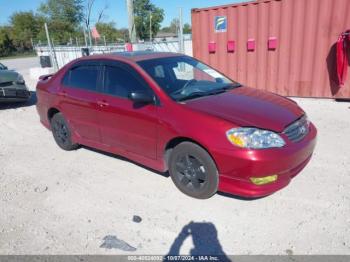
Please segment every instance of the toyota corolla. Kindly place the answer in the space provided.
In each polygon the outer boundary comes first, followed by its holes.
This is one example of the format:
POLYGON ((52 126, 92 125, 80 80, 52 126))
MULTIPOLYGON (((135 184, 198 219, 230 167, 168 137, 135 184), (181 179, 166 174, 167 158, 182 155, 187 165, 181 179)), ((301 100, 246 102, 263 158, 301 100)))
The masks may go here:
POLYGON ((80 144, 127 157, 131 160, 161 172, 168 171, 176 187, 185 194, 197 198, 209 198, 218 191, 246 197, 259 197, 268 195, 284 187, 304 168, 311 158, 316 142, 316 128, 309 120, 305 112, 292 100, 275 94, 244 86, 230 79, 211 67, 193 58, 181 54, 146 52, 128 52, 119 54, 97 55, 78 59, 66 65, 55 74, 41 77, 37 85, 37 109, 42 123, 51 130, 56 143, 64 150, 75 150, 80 144))

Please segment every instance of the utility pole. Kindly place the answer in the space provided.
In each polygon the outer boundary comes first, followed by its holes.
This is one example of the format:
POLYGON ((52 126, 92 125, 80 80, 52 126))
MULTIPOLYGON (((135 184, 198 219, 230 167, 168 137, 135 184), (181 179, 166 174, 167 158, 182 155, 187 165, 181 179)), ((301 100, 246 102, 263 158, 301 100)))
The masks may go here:
POLYGON ((105 35, 103 36, 105 48, 107 46, 106 42, 106 38, 105 35))
POLYGON ((178 35, 179 41, 179 51, 180 53, 184 53, 184 46, 183 29, 183 18, 182 9, 180 6, 179 11, 179 31, 178 35))
POLYGON ((46 22, 44 25, 45 26, 45 30, 48 44, 49 48, 50 55, 51 59, 54 69, 55 73, 58 69, 58 65, 56 60, 55 57, 53 49, 50 38, 48 29, 47 24, 46 22))
POLYGON ((127 2, 128 21, 128 26, 130 39, 131 43, 136 43, 136 32, 134 19, 134 15, 133 0, 126 0, 127 2))
POLYGON ((88 47, 87 38, 85 29, 83 28, 84 39, 85 43, 85 47, 88 47))
POLYGON ((90 26, 88 28, 88 32, 89 44, 90 48, 92 45, 92 40, 90 26))
POLYGON ((35 50, 33 39, 32 37, 31 40, 32 49, 35 50))
POLYGON ((150 11, 150 42, 152 42, 152 11, 150 11))

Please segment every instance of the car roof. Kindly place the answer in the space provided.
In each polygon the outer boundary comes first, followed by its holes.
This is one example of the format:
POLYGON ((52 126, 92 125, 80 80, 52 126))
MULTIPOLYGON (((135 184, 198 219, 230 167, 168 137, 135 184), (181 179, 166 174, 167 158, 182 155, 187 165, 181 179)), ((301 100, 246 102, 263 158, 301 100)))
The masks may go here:
POLYGON ((136 62, 139 61, 152 59, 170 57, 179 56, 183 56, 183 54, 168 52, 163 52, 145 51, 135 51, 131 52, 121 52, 113 53, 113 55, 121 57, 127 58, 136 62))
POLYGON ((118 52, 106 54, 97 54, 89 56, 85 56, 77 60, 88 60, 105 59, 120 60, 124 61, 126 60, 131 62, 135 62, 153 59, 162 58, 173 57, 184 56, 184 55, 179 53, 165 52, 143 51, 135 51, 131 52, 118 52))

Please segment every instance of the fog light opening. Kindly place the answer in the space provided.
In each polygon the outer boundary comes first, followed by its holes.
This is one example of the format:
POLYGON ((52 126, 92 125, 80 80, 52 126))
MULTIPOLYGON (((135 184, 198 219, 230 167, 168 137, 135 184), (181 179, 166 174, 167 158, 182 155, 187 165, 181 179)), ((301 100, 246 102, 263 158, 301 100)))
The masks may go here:
POLYGON ((251 177, 250 179, 253 184, 258 185, 262 185, 271 183, 276 181, 278 177, 278 175, 270 175, 272 176, 260 177, 251 177))

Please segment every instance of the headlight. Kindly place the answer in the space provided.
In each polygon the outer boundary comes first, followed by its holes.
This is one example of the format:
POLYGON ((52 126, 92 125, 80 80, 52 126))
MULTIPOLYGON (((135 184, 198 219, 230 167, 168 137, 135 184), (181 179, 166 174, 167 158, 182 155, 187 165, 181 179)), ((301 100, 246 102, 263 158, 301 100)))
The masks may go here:
POLYGON ((285 145, 285 142, 278 134, 271 131, 254 128, 246 128, 243 127, 239 128, 234 128, 227 131, 226 134, 227 138, 233 145, 244 148, 259 149, 267 148, 282 147, 285 145))
POLYGON ((22 75, 20 74, 19 73, 16 81, 16 84, 24 85, 25 83, 25 81, 22 75))

